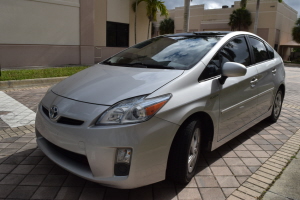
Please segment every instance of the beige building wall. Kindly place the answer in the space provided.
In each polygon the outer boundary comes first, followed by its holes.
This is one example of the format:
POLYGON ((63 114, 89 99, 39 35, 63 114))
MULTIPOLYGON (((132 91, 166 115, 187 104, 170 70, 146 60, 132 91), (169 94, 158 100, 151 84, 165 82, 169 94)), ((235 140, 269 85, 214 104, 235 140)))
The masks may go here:
POLYGON ((45 0, 41 1, 35 0, 1 0, 0 5, 0 25, 1 29, 0 34, 0 44, 37 44, 60 45, 79 45, 79 0, 71 0, 67 1, 59 0, 54 1, 50 0, 45 0))
POLYGON ((43 65, 81 64, 80 51, 80 5, 79 0, 0 0, 0 25, 1 29, 0 34, 0 67, 38 66, 43 65))
MULTIPOLYGON (((134 13, 131 6, 134 0, 0 0, 0 65, 5 68, 10 67, 51 65, 82 64, 92 64, 103 60, 124 49, 124 47, 106 47, 106 25, 107 21, 129 24, 129 45, 134 45, 134 13)), ((148 20, 146 14, 146 7, 145 3, 141 3, 138 8, 137 16, 137 43, 147 39, 148 20)))
POLYGON ((107 3, 107 21, 123 23, 129 24, 129 17, 130 13, 129 11, 131 8, 130 4, 130 0, 108 0, 107 3))
MULTIPOLYGON (((129 46, 135 45, 135 33, 134 29, 135 23, 135 13, 132 8, 132 4, 135 0, 96 0, 95 7, 96 5, 95 12, 95 62, 99 62, 106 59, 115 54, 125 49, 124 47, 106 47, 106 21, 116 22, 121 23, 129 24, 129 46)), ((146 14, 146 4, 143 2, 138 5, 137 14, 137 43, 141 42, 147 39, 148 21, 146 14)))
MULTIPOLYGON (((297 15, 298 13, 290 7, 284 3, 280 4, 278 4, 277 11, 278 9, 278 14, 276 18, 276 22, 275 27, 278 30, 280 30, 279 39, 279 45, 283 45, 291 41, 292 41, 292 37, 291 33, 297 19, 297 15)), ((280 46, 279 51, 280 55, 282 56, 284 60, 288 60, 290 53, 291 49, 287 47, 284 48, 280 46)))
POLYGON ((107 0, 95 0, 95 11, 96 9, 95 16, 94 29, 95 43, 94 41, 95 46, 106 46, 106 30, 107 12, 107 0))

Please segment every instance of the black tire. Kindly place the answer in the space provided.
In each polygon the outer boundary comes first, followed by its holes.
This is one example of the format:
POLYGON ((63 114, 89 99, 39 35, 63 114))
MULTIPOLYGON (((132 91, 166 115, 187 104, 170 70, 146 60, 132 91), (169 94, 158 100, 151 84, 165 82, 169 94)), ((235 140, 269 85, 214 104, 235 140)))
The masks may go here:
POLYGON ((277 122, 278 118, 279 118, 282 106, 283 98, 283 91, 281 90, 279 90, 276 95, 274 101, 272 110, 272 114, 270 115, 268 119, 269 121, 274 123, 277 122))
POLYGON ((168 160, 167 173, 167 178, 178 183, 187 184, 192 179, 195 174, 200 153, 201 135, 201 124, 196 118, 192 118, 184 123, 180 128, 177 133, 173 141, 170 151, 168 160), (192 168, 192 162, 195 163, 192 168))

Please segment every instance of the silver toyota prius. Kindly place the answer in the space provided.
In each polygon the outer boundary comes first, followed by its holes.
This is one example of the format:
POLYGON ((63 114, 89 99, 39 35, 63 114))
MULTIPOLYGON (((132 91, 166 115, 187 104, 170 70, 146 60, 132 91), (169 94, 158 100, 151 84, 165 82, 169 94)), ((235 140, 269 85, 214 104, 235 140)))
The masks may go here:
POLYGON ((279 116, 285 92, 285 73, 282 59, 270 45, 261 38, 248 32, 196 32, 159 36, 143 42, 129 48, 104 61, 78 73, 50 88, 38 106, 36 118, 36 132, 38 146, 49 158, 63 168, 83 178, 108 186, 118 188, 134 188, 157 182, 167 178, 180 183, 188 183, 194 175, 200 151, 212 151, 265 118, 275 123, 279 116))

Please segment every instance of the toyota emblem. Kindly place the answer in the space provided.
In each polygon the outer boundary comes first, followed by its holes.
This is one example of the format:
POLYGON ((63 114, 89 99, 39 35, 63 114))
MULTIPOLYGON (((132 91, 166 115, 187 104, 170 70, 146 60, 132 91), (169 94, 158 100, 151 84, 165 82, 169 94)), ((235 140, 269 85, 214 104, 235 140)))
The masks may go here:
POLYGON ((54 105, 50 108, 49 115, 50 119, 55 120, 58 116, 58 107, 54 105))

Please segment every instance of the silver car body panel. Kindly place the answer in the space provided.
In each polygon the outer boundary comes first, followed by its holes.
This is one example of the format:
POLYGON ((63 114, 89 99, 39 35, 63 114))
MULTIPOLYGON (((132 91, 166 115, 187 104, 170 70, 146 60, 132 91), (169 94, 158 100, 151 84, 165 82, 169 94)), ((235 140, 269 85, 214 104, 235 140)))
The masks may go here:
POLYGON ((133 97, 152 93, 154 91, 182 74, 185 70, 173 70, 151 69, 144 68, 124 67, 113 66, 97 64, 70 77, 57 84, 52 90, 55 93, 61 96, 84 102, 103 105, 112 105, 122 100, 133 97))
POLYGON ((271 114, 274 99, 280 85, 284 85, 285 72, 282 60, 276 52, 275 59, 247 67, 247 72, 245 76, 227 78, 223 86, 219 81, 220 76, 214 77, 208 80, 198 81, 200 75, 217 51, 231 38, 241 34, 253 35, 247 32, 233 32, 224 36, 204 57, 199 63, 189 70, 173 70, 134 68, 98 65, 69 78, 56 86, 52 89, 56 94, 49 91, 40 103, 36 121, 36 128, 39 133, 37 140, 39 147, 52 160, 64 168, 82 177, 108 186, 120 188, 133 188, 160 181, 165 179, 166 169, 169 152, 173 139, 181 124, 193 114, 203 112, 210 116, 213 123, 214 132, 211 150, 215 149, 238 135, 271 114), (136 124, 95 126, 95 122, 109 106, 121 100, 139 95, 148 94, 147 99, 171 93, 171 99, 148 121, 136 124), (115 160, 116 148, 133 148, 130 171, 128 176, 114 176, 113 167, 115 160), (53 104, 59 108, 59 115, 84 121, 81 126, 72 126, 58 123, 48 118, 41 110, 41 105, 49 109, 53 104), (69 151, 87 156, 91 170, 81 165, 65 158, 50 147, 47 141, 69 151))

